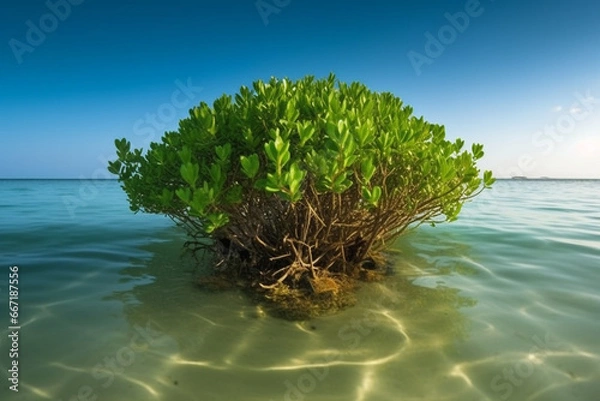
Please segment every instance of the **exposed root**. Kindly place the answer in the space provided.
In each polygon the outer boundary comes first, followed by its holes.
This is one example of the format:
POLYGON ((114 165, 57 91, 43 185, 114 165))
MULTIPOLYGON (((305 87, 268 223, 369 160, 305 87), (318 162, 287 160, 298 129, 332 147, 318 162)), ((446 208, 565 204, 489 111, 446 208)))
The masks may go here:
MULTIPOLYGON (((293 319, 309 317, 337 310, 353 303, 353 293, 358 281, 378 281, 383 275, 385 261, 378 251, 399 232, 393 227, 401 227, 407 224, 391 205, 382 204, 379 208, 365 208, 362 203, 362 194, 355 188, 342 194, 320 193, 309 179, 305 184, 303 198, 295 203, 286 202, 279 197, 266 197, 251 193, 240 203, 228 210, 229 224, 211 234, 213 252, 217 259, 215 266, 216 274, 233 282, 240 281, 262 301, 266 301, 277 314, 293 319)), ((211 282, 204 279, 203 285, 208 288, 227 287, 222 281, 211 282)), ((194 238, 192 249, 206 249, 200 238, 194 238)))
MULTIPOLYGON (((237 288, 245 289, 257 303, 264 305, 273 315, 292 320, 301 320, 334 312, 354 304, 355 300, 354 294, 359 281, 379 281, 384 275, 383 265, 376 264, 372 258, 364 262, 369 268, 359 266, 346 270, 353 271, 352 275, 341 273, 333 274, 326 270, 313 266, 312 269, 305 264, 297 261, 274 272, 269 271, 270 264, 261 269, 255 265, 252 269, 247 266, 234 268, 229 263, 227 270, 217 270, 212 275, 199 277, 198 282, 199 286, 211 291, 231 290, 237 288)), ((378 256, 377 260, 384 260, 378 256)), ((239 262, 239 258, 232 258, 236 260, 239 262)))

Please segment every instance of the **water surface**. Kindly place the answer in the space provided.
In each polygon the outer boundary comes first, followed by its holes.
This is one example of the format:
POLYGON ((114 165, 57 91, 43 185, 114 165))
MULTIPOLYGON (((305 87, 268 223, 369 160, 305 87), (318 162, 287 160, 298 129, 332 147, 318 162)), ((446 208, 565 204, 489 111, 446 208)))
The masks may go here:
MULTIPOLYGON (((600 181, 499 181, 494 188, 465 206, 459 221, 433 228, 422 226, 398 240, 391 253, 396 273, 383 282, 362 286, 358 305, 334 315, 296 323, 268 317, 239 291, 206 292, 194 285, 194 278, 210 266, 195 263, 180 251, 185 238, 168 218, 130 213, 124 193, 115 181, 0 181, 0 255, 2 306, 6 312, 8 266, 20 266, 20 392, 9 392, 7 379, 0 390, 3 400, 178 400, 355 400, 359 401, 400 400, 597 400, 600 393, 600 293, 597 288, 600 271, 600 181)), ((8 361, 8 317, 1 319, 0 364, 6 378, 8 361)))

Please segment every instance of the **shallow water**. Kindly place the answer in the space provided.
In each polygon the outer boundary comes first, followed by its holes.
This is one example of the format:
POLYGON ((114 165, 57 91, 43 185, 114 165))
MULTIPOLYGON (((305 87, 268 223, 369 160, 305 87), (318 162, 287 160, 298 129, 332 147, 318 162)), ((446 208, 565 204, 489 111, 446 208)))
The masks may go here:
POLYGON ((465 206, 459 221, 433 228, 422 226, 398 240, 391 254, 396 273, 383 282, 362 286, 358 305, 334 315, 297 323, 267 317, 240 292, 205 292, 193 285, 193 278, 208 266, 197 266, 180 251, 185 236, 166 218, 131 213, 118 183, 110 181, 87 183, 76 181, 0 181, 0 255, 2 307, 6 312, 8 266, 19 265, 20 312, 19 355, 19 393, 8 391, 8 317, 1 318, 0 363, 4 376, 0 394, 10 400, 366 400, 600 400, 600 293, 597 288, 600 266, 600 181, 499 181, 494 188, 465 206))

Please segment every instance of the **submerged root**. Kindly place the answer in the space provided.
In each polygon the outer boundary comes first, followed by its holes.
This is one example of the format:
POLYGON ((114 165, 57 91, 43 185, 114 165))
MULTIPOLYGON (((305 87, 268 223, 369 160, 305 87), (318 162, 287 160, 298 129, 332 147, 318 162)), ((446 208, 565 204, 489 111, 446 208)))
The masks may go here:
POLYGON ((312 289, 314 294, 321 294, 329 292, 333 292, 333 295, 337 295, 340 290, 340 286, 338 282, 334 279, 324 274, 321 275, 314 278, 309 278, 308 280, 312 289))
MULTIPOLYGON (((212 275, 200 277, 198 281, 199 286, 210 291, 215 291, 242 288, 258 303, 262 305, 273 314, 291 320, 301 320, 338 311, 355 303, 355 291, 360 281, 366 282, 379 281, 385 276, 385 259, 379 254, 368 253, 363 259, 351 261, 346 258, 353 252, 342 252, 344 258, 336 258, 337 254, 333 252, 334 258, 329 254, 319 251, 317 255, 312 254, 314 247, 301 242, 288 240, 289 248, 281 249, 281 256, 273 255, 258 257, 249 257, 241 252, 247 252, 245 248, 230 242, 225 245, 223 240, 217 242, 214 254, 217 258, 216 267, 212 275)), ((344 250, 343 245, 334 250, 344 250)))
MULTIPOLYGON (((247 275, 229 275, 222 272, 216 272, 212 275, 202 277, 197 280, 200 287, 211 291, 224 291, 242 287, 256 303, 265 307, 270 314, 290 320, 303 320, 332 313, 353 305, 356 301, 355 294, 359 281, 378 281, 385 274, 380 270, 369 270, 361 268, 357 268, 354 275, 338 274, 334 275, 322 270, 314 277, 303 276, 299 281, 290 280, 264 284, 254 277, 247 275)), ((237 270, 233 268, 229 273, 237 270)))
POLYGON ((306 288, 291 288, 286 284, 282 283, 270 289, 263 294, 269 309, 275 315, 291 320, 302 320, 337 311, 346 307, 351 306, 356 302, 354 294, 355 282, 351 279, 346 277, 340 278, 327 277, 318 279, 311 279, 310 289, 306 288))

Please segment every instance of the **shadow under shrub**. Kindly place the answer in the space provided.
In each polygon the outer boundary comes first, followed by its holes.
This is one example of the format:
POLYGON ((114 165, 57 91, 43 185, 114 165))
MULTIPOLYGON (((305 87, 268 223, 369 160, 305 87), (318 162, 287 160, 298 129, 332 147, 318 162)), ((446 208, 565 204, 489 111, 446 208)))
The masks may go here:
POLYGON ((125 139, 115 140, 118 159, 110 163, 109 170, 118 176, 133 211, 165 214, 185 228, 191 240, 186 244, 192 251, 209 249, 216 256, 215 275, 240 284, 270 301, 285 315, 292 318, 311 316, 351 304, 355 280, 376 279, 384 264, 381 252, 408 228, 421 224, 455 220, 464 202, 494 183, 490 172, 480 173, 475 162, 483 156, 482 146, 477 144, 465 151, 462 139, 446 140, 443 126, 432 124, 412 115, 412 109, 390 93, 372 92, 361 83, 344 84, 331 75, 327 79, 317 80, 310 76, 294 82, 287 79, 254 82, 252 89, 243 86, 234 97, 223 95, 210 106, 204 102, 190 111, 190 116, 180 121, 178 131, 164 133, 161 143, 153 143, 145 154, 125 139))

